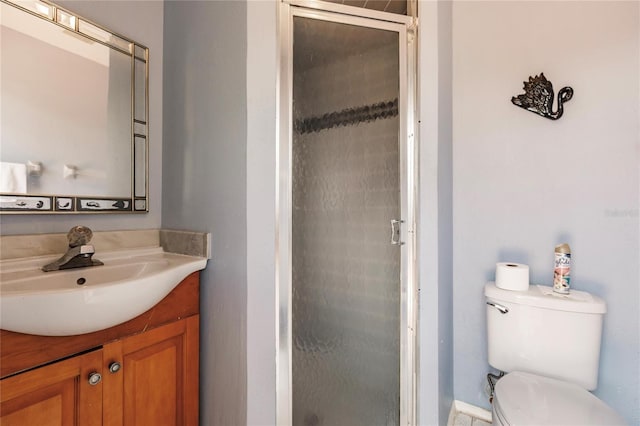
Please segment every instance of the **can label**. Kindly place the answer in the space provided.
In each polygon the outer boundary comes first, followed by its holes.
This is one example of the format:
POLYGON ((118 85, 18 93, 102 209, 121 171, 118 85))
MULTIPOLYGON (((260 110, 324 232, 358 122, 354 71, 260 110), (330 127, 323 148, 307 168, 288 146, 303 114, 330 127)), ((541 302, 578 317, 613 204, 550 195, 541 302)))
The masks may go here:
POLYGON ((555 263, 554 274, 553 291, 562 294, 569 294, 570 286, 571 253, 559 253, 555 252, 555 263))

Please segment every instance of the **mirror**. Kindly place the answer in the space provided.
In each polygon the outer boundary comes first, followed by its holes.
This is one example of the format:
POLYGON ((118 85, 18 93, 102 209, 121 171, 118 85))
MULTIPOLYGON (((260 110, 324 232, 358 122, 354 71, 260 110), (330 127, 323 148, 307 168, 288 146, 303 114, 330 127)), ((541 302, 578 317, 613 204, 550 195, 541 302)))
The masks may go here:
POLYGON ((148 212, 148 49, 54 4, 37 0, 0 0, 0 100, 0 213, 47 213, 148 212))

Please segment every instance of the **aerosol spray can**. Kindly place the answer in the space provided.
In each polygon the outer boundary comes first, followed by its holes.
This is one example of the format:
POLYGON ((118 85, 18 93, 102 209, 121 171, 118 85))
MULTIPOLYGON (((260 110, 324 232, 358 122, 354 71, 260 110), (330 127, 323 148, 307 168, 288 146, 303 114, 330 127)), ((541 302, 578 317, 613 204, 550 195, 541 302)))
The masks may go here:
POLYGON ((555 263, 554 272, 553 291, 560 294, 569 294, 570 288, 571 251, 568 244, 564 243, 555 247, 555 263))

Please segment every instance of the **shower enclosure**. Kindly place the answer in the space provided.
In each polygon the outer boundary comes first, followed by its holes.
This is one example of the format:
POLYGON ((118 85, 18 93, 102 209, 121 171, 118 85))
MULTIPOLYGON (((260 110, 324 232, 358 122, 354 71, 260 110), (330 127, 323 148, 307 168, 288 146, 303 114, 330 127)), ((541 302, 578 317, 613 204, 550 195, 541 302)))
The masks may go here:
POLYGON ((278 295, 279 309, 278 394, 278 423, 307 426, 326 425, 395 425, 413 423, 414 375, 414 228, 413 57, 411 18, 399 16, 391 23, 388 14, 364 12, 365 16, 352 16, 353 10, 334 6, 327 10, 283 4, 280 17, 281 41, 279 181, 278 295))

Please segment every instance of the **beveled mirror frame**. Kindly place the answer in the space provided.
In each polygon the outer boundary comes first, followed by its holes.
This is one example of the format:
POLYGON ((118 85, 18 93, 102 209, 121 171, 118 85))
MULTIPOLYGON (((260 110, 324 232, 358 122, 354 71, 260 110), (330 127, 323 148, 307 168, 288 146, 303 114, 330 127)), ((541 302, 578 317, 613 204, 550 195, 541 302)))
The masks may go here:
POLYGON ((24 194, 0 193, 0 214, 55 214, 118 213, 148 213, 149 202, 148 198, 149 188, 148 174, 149 162, 148 120, 149 114, 149 49, 142 45, 78 15, 49 1, 41 0, 0 0, 3 3, 83 37, 127 55, 131 58, 131 197, 107 197, 100 195, 89 195, 83 196, 59 194, 24 194), (140 86, 144 86, 143 96, 140 86))

